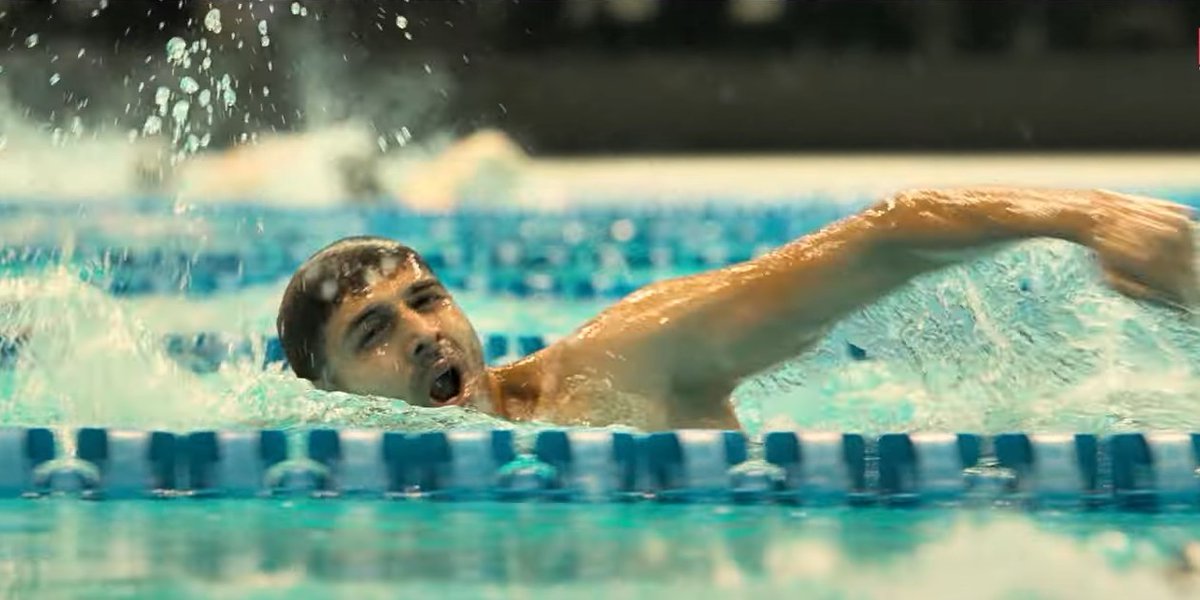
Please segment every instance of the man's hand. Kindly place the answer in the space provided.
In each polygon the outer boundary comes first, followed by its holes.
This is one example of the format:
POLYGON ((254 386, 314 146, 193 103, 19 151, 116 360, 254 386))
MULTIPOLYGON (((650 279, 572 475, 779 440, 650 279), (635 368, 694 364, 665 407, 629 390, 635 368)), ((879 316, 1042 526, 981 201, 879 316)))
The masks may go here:
POLYGON ((1192 211, 1189 207, 1160 200, 1101 191, 1096 194, 1091 230, 1083 241, 1096 251, 1108 285, 1117 291, 1132 298, 1151 301, 1182 308, 1194 308, 1200 298, 1194 261, 1194 249, 1191 217, 1192 211))

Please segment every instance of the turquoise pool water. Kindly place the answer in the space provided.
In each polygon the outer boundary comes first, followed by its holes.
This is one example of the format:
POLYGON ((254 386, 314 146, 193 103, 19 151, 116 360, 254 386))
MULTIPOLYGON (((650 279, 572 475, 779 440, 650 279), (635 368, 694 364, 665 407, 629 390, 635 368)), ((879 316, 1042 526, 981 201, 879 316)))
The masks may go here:
MULTIPOLYGON (((992 511, 906 511, 654 505, 589 506, 323 501, 307 499, 248 501, 81 502, 62 499, 0 502, 0 586, 12 597, 393 597, 427 593, 441 597, 647 597, 678 593, 698 597, 753 597, 782 592, 820 598, 924 598, 962 595, 987 598, 1168 597, 1200 594, 1180 565, 1200 532, 1192 515, 1065 514, 992 511)), ((735 394, 739 415, 751 434, 777 427, 855 431, 1053 431, 1196 430, 1200 339, 1195 324, 1177 314, 1128 302, 1100 286, 1086 252, 1064 244, 1039 241, 1014 246, 992 257, 922 279, 835 327, 820 347, 742 385, 735 394)), ((9 257, 0 284, 0 329, 32 332, 17 367, 0 371, 0 421, 19 425, 155 427, 174 429, 281 427, 298 433, 311 426, 370 427, 410 430, 515 426, 460 409, 416 409, 399 400, 326 393, 250 359, 201 375, 177 365, 161 347, 162 334, 193 331, 269 334, 282 281, 267 281, 211 293, 113 294, 82 276, 108 267, 76 258, 40 261, 9 257)), ((142 248, 170 248, 200 255, 218 248, 269 249, 280 235, 250 219, 232 224, 186 212, 175 217, 126 215, 124 220, 51 216, 37 221, 57 248, 104 236, 142 248)), ((564 335, 610 302, 465 291, 458 296, 480 331, 564 335)), ((314 227, 311 239, 335 236, 358 225, 314 227)), ((693 265, 641 274, 657 278, 698 268, 693 265)))
POLYGON ((423 594, 440 598, 656 598, 668 594, 699 598, 758 597, 781 593, 812 598, 1025 598, 1188 597, 1200 593, 1200 579, 1183 568, 1179 548, 1200 533, 1200 523, 1186 516, 1073 515, 870 510, 805 510, 792 508, 628 505, 429 504, 303 500, 98 503, 49 501, 0 504, 0 555, 4 564, 2 592, 5 597, 119 598, 133 597, 220 598, 395 598, 423 594))
POLYGON ((1179 548, 1200 533, 1200 524, 1185 516, 1071 515, 875 510, 804 510, 765 506, 605 505, 451 504, 361 503, 279 500, 264 502, 88 503, 49 501, 6 503, 0 513, 0 552, 5 564, 2 589, 6 598, 272 598, 406 598, 417 593, 447 598, 659 598, 663 594, 684 594, 694 598, 759 598, 768 593, 804 594, 805 598, 947 598, 967 593, 973 598, 1164 598, 1200 594, 1194 575, 1183 569, 1179 548))

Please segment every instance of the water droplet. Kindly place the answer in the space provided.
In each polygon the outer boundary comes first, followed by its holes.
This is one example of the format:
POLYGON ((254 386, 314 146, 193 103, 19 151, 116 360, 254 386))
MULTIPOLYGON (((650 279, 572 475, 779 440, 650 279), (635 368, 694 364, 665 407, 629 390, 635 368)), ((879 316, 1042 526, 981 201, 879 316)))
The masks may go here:
POLYGON ((211 140, 211 133, 205 133, 201 138, 199 143, 201 147, 206 147, 210 144, 211 140))
POLYGON ((412 34, 408 32, 405 32, 404 35, 405 39, 411 41, 413 38, 412 34))
POLYGON ((299 2, 293 2, 291 5, 291 13, 294 15, 299 15, 301 10, 301 6, 299 2))
MULTIPOLYGON (((300 14, 300 16, 305 17, 306 17, 308 13, 306 7, 301 7, 300 14)), ((320 20, 318 16, 318 21, 320 20)))
POLYGON ((50 77, 49 82, 51 86, 56 85, 61 79, 60 75, 57 73, 55 73, 50 77))
POLYGON ((200 91, 198 98, 199 105, 203 107, 207 107, 211 100, 211 90, 205 89, 200 91))
POLYGON ((193 94, 199 90, 199 85, 193 78, 186 76, 180 80, 180 90, 187 94, 193 94))
POLYGON ((223 91, 222 96, 223 103, 227 106, 232 106, 236 103, 237 99, 237 95, 235 91, 230 87, 226 87, 223 91))
POLYGON ((155 135, 161 132, 162 125, 162 121, 160 117, 151 115, 153 116, 148 117, 144 125, 143 130, 143 135, 155 135))
POLYGON ((206 57, 201 61, 201 66, 202 70, 208 70, 211 66, 212 62, 210 57, 206 57))
POLYGON ((205 27, 210 31, 214 33, 220 33, 222 29, 220 10, 215 8, 207 13, 204 20, 205 27))
POLYGON ((408 25, 408 21, 406 17, 397 15, 396 19, 396 23, 397 27, 401 29, 405 29, 408 25))
POLYGON ((264 47, 269 47, 270 45, 270 40, 269 36, 263 36, 261 39, 261 46, 264 47))
POLYGON ((25 40, 25 46, 28 48, 32 48, 36 46, 39 42, 39 35, 35 33, 28 36, 25 40))
POLYGON ((164 106, 169 102, 171 95, 171 89, 161 86, 156 89, 155 98, 155 105, 164 106))
POLYGON ((186 139, 185 146, 185 150, 190 153, 195 153, 199 149, 200 145, 199 138, 193 134, 189 134, 186 139))
POLYGON ((190 103, 184 100, 179 100, 174 106, 172 110, 172 117, 177 123, 181 123, 187 119, 190 106, 190 103))
POLYGON ((431 74, 432 73, 432 69, 430 65, 425 63, 424 68, 424 69, 427 74, 431 74))
POLYGON ((187 50, 187 45, 186 41, 179 37, 173 37, 166 43, 166 50, 168 62, 172 64, 181 64, 186 56, 187 50))
POLYGON ((262 89, 262 93, 264 97, 269 97, 270 95, 270 91, 269 87, 265 86, 262 89))
POLYGON ((268 25, 266 20, 260 20, 257 25, 257 28, 260 35, 265 36, 268 34, 268 25))

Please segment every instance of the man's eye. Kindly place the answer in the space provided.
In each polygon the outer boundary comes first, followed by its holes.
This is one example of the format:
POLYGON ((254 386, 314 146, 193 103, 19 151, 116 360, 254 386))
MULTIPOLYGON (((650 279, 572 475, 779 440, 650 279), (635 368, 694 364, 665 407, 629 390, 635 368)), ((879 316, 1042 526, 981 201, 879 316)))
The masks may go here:
POLYGON ((443 295, 436 293, 427 293, 419 296, 410 301, 410 307, 416 310, 423 310, 431 308, 437 305, 444 297, 443 295))
POLYGON ((363 350, 369 349, 379 344, 384 338, 387 331, 388 327, 386 322, 374 322, 369 324, 365 327, 364 332, 361 336, 359 342, 359 348, 363 350))

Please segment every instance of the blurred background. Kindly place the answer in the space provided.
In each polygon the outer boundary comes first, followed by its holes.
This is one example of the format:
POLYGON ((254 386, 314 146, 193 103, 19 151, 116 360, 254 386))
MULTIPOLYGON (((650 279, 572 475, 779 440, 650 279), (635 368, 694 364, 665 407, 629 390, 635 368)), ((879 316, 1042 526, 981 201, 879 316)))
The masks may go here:
POLYGON ((8 38, 0 57, 0 149, 11 170, 3 179, 10 190, 65 191, 81 182, 13 181, 12 168, 30 172, 45 161, 69 160, 73 166, 120 159, 136 167, 99 169, 85 179, 156 193, 163 190, 209 197, 266 194, 261 173, 286 155, 322 154, 308 170, 330 170, 337 184, 303 186, 308 193, 345 197, 408 196, 417 205, 440 206, 481 190, 505 189, 528 156, 550 159, 629 155, 708 155, 932 152, 950 156, 964 152, 1177 152, 1193 150, 1200 131, 1195 112, 1200 95, 1199 3, 1142 0, 942 2, 798 0, 497 0, 483 1, 0 0, 0 32, 8 38), (192 161, 280 135, 305 134, 312 144, 239 155, 235 162, 192 161), (429 163, 481 130, 485 135, 453 156, 454 167, 429 163), (88 154, 82 147, 107 135, 132 143, 88 154), (215 168, 227 182, 219 190, 211 182, 215 168), (21 162, 12 157, 17 143, 25 145, 21 162), (33 151, 44 140, 54 149, 33 151))

